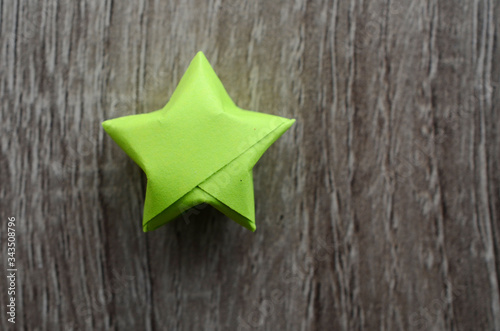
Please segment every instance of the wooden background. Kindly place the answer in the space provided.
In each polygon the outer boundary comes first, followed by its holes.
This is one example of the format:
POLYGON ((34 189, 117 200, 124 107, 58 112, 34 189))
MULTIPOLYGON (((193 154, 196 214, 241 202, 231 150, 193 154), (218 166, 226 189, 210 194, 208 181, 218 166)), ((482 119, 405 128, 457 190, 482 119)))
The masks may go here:
MULTIPOLYGON (((18 303, 16 330, 500 330, 500 175, 499 53, 500 2, 492 0, 390 0, 201 1, 112 1, 5 0, 0 2, 0 122, 1 266, 6 266, 6 221, 9 216, 17 217, 18 303), (145 235, 140 228, 146 181, 144 174, 104 132, 99 124, 105 119, 159 109, 166 103, 197 50, 204 52, 234 100, 240 107, 297 119, 296 124, 269 149, 254 169, 257 232, 249 232, 210 207, 194 209, 196 213, 145 235)), ((7 281, 1 280, 1 330, 12 329, 5 312, 7 281)))

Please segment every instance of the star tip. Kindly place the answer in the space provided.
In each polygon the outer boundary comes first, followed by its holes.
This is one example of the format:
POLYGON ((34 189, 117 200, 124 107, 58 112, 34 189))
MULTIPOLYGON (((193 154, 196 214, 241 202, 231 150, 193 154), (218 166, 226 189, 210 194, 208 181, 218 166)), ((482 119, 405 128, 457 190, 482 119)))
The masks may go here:
POLYGON ((284 127, 287 131, 296 121, 295 119, 289 119, 287 118, 284 122, 284 127))
POLYGON ((203 59, 207 60, 207 59, 205 55, 202 51, 198 51, 195 56, 194 59, 203 59))
POLYGON ((111 124, 111 120, 106 120, 101 123, 101 124, 105 131, 106 131, 110 128, 111 124))

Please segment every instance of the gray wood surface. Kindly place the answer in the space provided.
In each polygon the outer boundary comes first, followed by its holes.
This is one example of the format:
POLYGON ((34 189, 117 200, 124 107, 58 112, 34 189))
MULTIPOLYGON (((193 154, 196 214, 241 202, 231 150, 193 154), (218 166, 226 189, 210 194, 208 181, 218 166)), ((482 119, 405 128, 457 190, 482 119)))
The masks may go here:
MULTIPOLYGON (((422 0, 208 1, 110 1, 2 0, 0 7, 0 132, 1 266, 6 269, 6 222, 9 215, 17 218, 18 303, 15 329, 8 321, 4 308, 0 311, 0 330, 500 330, 499 268, 500 218, 499 52, 500 2, 492 0, 422 0), (146 179, 143 173, 104 132, 99 124, 105 119, 155 110, 165 105, 193 56, 201 49, 206 55, 234 100, 240 107, 297 119, 296 124, 269 149, 254 169, 257 232, 249 232, 212 208, 203 206, 154 232, 143 234, 141 225, 146 179)), ((0 306, 7 305, 6 278, 0 282, 0 306)))

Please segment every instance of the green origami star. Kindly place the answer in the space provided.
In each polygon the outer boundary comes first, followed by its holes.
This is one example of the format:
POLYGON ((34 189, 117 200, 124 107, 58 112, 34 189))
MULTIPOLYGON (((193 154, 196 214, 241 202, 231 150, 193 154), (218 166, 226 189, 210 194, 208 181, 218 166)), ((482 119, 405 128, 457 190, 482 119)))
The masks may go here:
POLYGON ((105 121, 102 125, 106 131, 113 139, 144 171, 148 178, 143 218, 143 232, 151 231, 169 222, 190 208, 202 203, 208 203, 247 229, 255 231, 255 216, 252 168, 269 146, 281 136, 295 121, 281 117, 239 109, 231 99, 203 53, 199 52, 192 61, 169 102, 161 109, 150 113, 127 116, 105 121))

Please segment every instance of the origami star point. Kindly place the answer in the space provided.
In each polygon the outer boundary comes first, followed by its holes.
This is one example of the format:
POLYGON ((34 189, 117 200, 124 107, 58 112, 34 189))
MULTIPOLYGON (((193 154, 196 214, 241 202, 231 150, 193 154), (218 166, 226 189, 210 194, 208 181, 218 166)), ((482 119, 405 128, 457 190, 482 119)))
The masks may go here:
POLYGON ((144 232, 156 229, 201 203, 208 203, 247 229, 256 231, 252 168, 262 155, 296 120, 245 110, 236 106, 202 52, 198 52, 186 71, 169 101, 162 109, 144 114, 132 115, 104 121, 102 125, 105 130, 113 139, 142 169, 146 173, 148 181, 147 185, 143 219, 143 228, 144 232))

